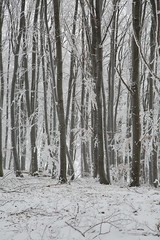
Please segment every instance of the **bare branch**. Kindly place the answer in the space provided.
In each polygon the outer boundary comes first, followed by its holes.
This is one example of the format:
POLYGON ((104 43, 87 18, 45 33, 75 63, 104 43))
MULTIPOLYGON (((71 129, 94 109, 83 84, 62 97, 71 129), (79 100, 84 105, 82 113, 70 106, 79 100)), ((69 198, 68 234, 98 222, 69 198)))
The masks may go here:
POLYGON ((131 89, 129 87, 125 82, 120 73, 117 67, 115 68, 120 78, 120 79, 126 87, 127 89, 131 94, 132 96, 133 93, 131 89))

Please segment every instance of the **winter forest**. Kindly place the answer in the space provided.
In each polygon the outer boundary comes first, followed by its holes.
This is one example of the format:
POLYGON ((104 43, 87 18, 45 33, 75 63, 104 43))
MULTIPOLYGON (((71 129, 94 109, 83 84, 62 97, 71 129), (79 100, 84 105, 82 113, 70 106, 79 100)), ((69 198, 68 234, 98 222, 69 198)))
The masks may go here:
POLYGON ((33 176, 44 170, 53 178, 59 179, 60 183, 65 183, 69 180, 73 180, 76 176, 84 177, 89 176, 99 179, 100 184, 110 184, 121 181, 132 186, 138 186, 142 184, 156 184, 158 179, 160 164, 160 72, 159 64, 160 58, 160 0, 76 0, 72 1, 46 0, 0 0, 0 176, 2 177, 6 169, 13 170, 18 178, 26 171, 33 176))

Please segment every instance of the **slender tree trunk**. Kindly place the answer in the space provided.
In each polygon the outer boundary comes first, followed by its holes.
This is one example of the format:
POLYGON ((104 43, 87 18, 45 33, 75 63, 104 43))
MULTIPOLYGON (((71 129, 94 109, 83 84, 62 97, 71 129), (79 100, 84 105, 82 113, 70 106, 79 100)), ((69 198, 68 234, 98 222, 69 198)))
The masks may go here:
POLYGON ((97 69, 96 94, 96 98, 98 113, 98 161, 99 175, 99 179, 101 184, 109 184, 108 179, 107 181, 105 173, 104 168, 104 148, 103 129, 102 109, 102 92, 103 72, 103 50, 101 44, 101 11, 102 11, 100 2, 98 1, 100 0, 96 0, 96 13, 97 27, 96 31, 97 43, 97 69))
POLYGON ((14 99, 15 95, 15 88, 17 79, 18 69, 19 52, 20 48, 21 39, 24 26, 24 18, 25 4, 25 0, 22 0, 21 3, 21 10, 20 17, 19 21, 20 21, 19 31, 16 45, 14 50, 13 48, 14 54, 14 67, 12 80, 11 87, 11 126, 11 136, 12 148, 14 160, 14 170, 16 171, 16 175, 19 176, 21 174, 20 169, 20 161, 17 150, 17 142, 18 144, 17 138, 15 120, 15 103, 14 99))
POLYGON ((49 62, 47 68, 47 69, 51 75, 51 80, 50 82, 52 94, 51 99, 53 104, 52 107, 51 111, 53 114, 53 134, 55 149, 54 154, 54 158, 57 162, 58 160, 58 151, 57 151, 59 144, 59 140, 56 139, 57 135, 57 122, 58 108, 57 103, 58 101, 56 85, 55 71, 54 67, 55 68, 52 52, 52 46, 50 36, 49 28, 48 24, 47 11, 47 0, 42 0, 42 4, 44 7, 44 20, 46 28, 47 38, 47 48, 49 52, 49 62))
MULTIPOLYGON (((82 176, 88 173, 89 173, 89 168, 87 160, 87 155, 86 142, 84 138, 86 129, 85 127, 86 125, 86 110, 85 106, 86 100, 86 92, 85 85, 84 68, 84 58, 82 61, 82 78, 81 95, 81 162, 83 171, 81 172, 82 176)), ((83 59, 85 56, 85 52, 83 55, 83 59)))
MULTIPOLYGON (((129 168, 130 170, 132 165, 131 150, 131 127, 132 123, 131 114, 131 97, 132 97, 128 91, 127 98, 127 109, 126 124, 126 133, 127 145, 126 150, 125 163, 128 164, 129 168)), ((129 172, 129 178, 127 179, 130 179, 131 173, 131 169, 129 172)))
POLYGON ((85 92, 84 94, 85 86, 85 41, 84 26, 84 22, 82 18, 82 73, 81 77, 82 76, 81 93, 81 139, 82 137, 81 142, 81 175, 83 178, 84 172, 84 160, 86 159, 84 159, 86 155, 85 154, 85 144, 83 139, 84 133, 84 110, 85 92))
POLYGON ((107 104, 106 103, 106 99, 104 85, 104 80, 102 83, 102 91, 103 107, 103 126, 104 132, 103 130, 104 134, 104 144, 105 152, 106 166, 107 180, 109 184, 111 182, 110 177, 110 164, 108 152, 108 143, 107 128, 107 123, 106 114, 107 110, 106 108, 107 104))
POLYGON ((107 128, 108 134, 108 143, 109 147, 108 151, 110 162, 110 164, 115 165, 116 163, 116 161, 114 149, 114 144, 115 124, 114 111, 115 91, 115 73, 116 73, 115 69, 116 65, 117 45, 117 40, 118 24, 119 10, 118 3, 119 5, 119 0, 113 0, 113 16, 111 34, 110 53, 110 58, 108 76, 108 120, 108 124, 107 128))
MULTIPOLYGON (((158 176, 158 172, 157 153, 157 135, 156 137, 153 133, 153 125, 154 105, 155 93, 154 86, 154 82, 152 73, 150 72, 148 76, 148 105, 150 117, 150 120, 148 128, 149 128, 148 132, 151 137, 152 141, 152 150, 150 156, 150 164, 149 164, 151 169, 149 170, 150 176, 150 183, 153 184, 156 178, 157 180, 158 176)), ((157 17, 157 11, 159 11, 160 9, 159 1, 151 1, 152 11, 151 21, 150 38, 150 68, 152 72, 155 72, 156 56, 156 44, 157 42, 159 46, 160 41, 159 36, 159 23, 160 25, 159 18, 159 13, 157 17)))
POLYGON ((76 79, 74 79, 73 88, 72 97, 71 112, 70 129, 70 138, 69 151, 70 159, 72 162, 72 166, 69 161, 68 169, 68 173, 71 177, 72 175, 72 181, 74 178, 74 170, 73 165, 75 158, 74 160, 75 145, 74 140, 75 142, 75 135, 74 131, 76 119, 76 111, 75 102, 76 86, 76 79))
POLYGON ((138 45, 140 42, 141 17, 141 8, 142 4, 141 0, 133 0, 132 5, 132 16, 133 26, 132 47, 132 87, 131 85, 132 93, 132 160, 131 181, 131 186, 139 186, 140 184, 139 180, 140 172, 141 147, 140 136, 141 132, 140 115, 140 109, 139 88, 139 66, 140 62, 139 57, 139 50, 138 45))
POLYGON ((56 46, 57 66, 57 86, 58 106, 58 117, 59 121, 60 141, 60 173, 59 178, 62 183, 64 183, 67 181, 66 174, 66 129, 64 113, 63 94, 63 88, 62 84, 63 80, 63 76, 62 53, 61 38, 60 23, 60 2, 59 0, 55 0, 53 1, 54 11, 55 31, 56 46))
MULTIPOLYGON (((41 52, 42 70, 43 85, 44 97, 44 119, 45 131, 47 139, 47 144, 49 147, 51 143, 50 138, 49 128, 48 119, 48 110, 47 99, 48 93, 47 95, 48 85, 48 81, 47 83, 48 77, 46 73, 46 70, 47 66, 45 64, 45 56, 44 52, 45 40, 44 27, 44 23, 43 12, 44 14, 43 7, 43 0, 41 3, 40 24, 40 30, 41 28, 40 34, 40 38, 41 52)), ((50 151, 50 155, 53 159, 53 155, 51 149, 50 151)))
MULTIPOLYGON (((98 174, 98 151, 97 138, 98 132, 98 115, 96 105, 93 99, 93 102, 91 102, 91 124, 93 131, 93 135, 91 139, 91 147, 93 171, 93 177, 96 178, 98 174)), ((96 31, 97 25, 96 27, 95 12, 95 5, 93 0, 90 0, 91 10, 90 18, 91 18, 92 39, 91 42, 91 49, 89 48, 91 52, 90 54, 91 54, 92 73, 93 81, 93 91, 96 96, 96 89, 97 71, 97 62, 96 58, 97 52, 97 38, 96 31)), ((89 46, 89 43, 88 44, 89 46)))
MULTIPOLYGON (((25 98, 20 92, 19 105, 19 117, 18 121, 19 129, 19 148, 20 164, 20 168, 21 170, 25 170, 26 160, 26 128, 27 112, 25 107, 26 105, 25 98)), ((19 89, 22 91, 24 91, 24 80, 25 82, 24 76, 22 76, 19 81, 19 89)))
MULTIPOLYGON (((6 99, 6 129, 5 144, 5 148, 6 152, 5 150, 4 161, 4 169, 6 169, 7 159, 7 158, 11 157, 7 155, 8 140, 9 126, 9 79, 10 69, 11 53, 11 42, 9 42, 8 53, 7 69, 6 85, 7 86, 6 99)), ((9 34, 8 38, 10 36, 10 32, 9 34)))
POLYGON ((71 51, 70 62, 70 73, 68 87, 67 105, 66 110, 66 129, 67 131, 69 117, 69 113, 71 98, 72 93, 73 81, 75 78, 75 48, 76 48, 75 43, 76 24, 77 20, 78 10, 78 0, 76 0, 75 5, 74 15, 73 20, 73 24, 72 33, 71 37, 73 46, 71 51))
POLYGON ((23 52, 22 63, 22 69, 24 70, 24 74, 22 77, 21 82, 20 80, 22 87, 21 85, 22 90, 24 87, 25 91, 25 100, 23 95, 22 97, 21 100, 21 111, 22 111, 20 119, 21 120, 23 121, 20 129, 22 132, 20 139, 22 149, 21 164, 21 169, 24 170, 25 170, 26 162, 26 131, 27 133, 26 127, 27 121, 27 117, 28 115, 28 120, 30 120, 31 113, 30 106, 29 87, 28 67, 28 57, 27 48, 28 44, 26 24, 26 20, 25 15, 23 15, 24 23, 23 33, 22 38, 23 38, 22 47, 23 52))
POLYGON ((3 17, 3 1, 4 0, 0 1, 0 177, 4 176, 3 175, 3 160, 2 143, 2 137, 3 139, 2 132, 2 122, 3 106, 4 90, 4 85, 3 68, 3 63, 2 50, 3 52, 2 45, 2 33, 3 17))
MULTIPOLYGON (((75 41, 76 27, 78 11, 78 4, 79 6, 78 0, 76 0, 75 3, 74 15, 73 19, 72 36, 71 34, 72 44, 74 46, 72 46, 70 58, 70 73, 68 85, 68 94, 67 98, 66 115, 66 135, 67 133, 68 125, 70 112, 71 98, 72 95, 72 110, 76 109, 75 108, 75 99, 76 81, 76 62, 75 47, 76 49, 75 41)), ((70 145, 69 150, 67 155, 69 160, 68 171, 69 175, 72 176, 72 181, 74 178, 74 169, 73 164, 74 158, 73 160, 74 138, 74 134, 72 131, 72 127, 73 127, 75 123, 74 118, 75 120, 75 112, 71 111, 71 124, 70 141, 70 145)))
POLYGON ((84 138, 85 134, 86 126, 86 108, 85 104, 87 103, 86 85, 85 81, 85 60, 86 56, 85 49, 85 44, 84 23, 83 18, 82 20, 82 74, 81 93, 81 129, 81 176, 85 176, 85 174, 89 173, 89 168, 87 160, 87 151, 86 142, 84 138))
POLYGON ((33 26, 32 49, 32 73, 31 92, 31 130, 30 134, 31 146, 31 172, 32 174, 38 170, 37 150, 36 141, 36 136, 37 132, 36 125, 36 112, 35 114, 36 106, 36 90, 37 92, 36 85, 37 85, 36 81, 36 77, 37 65, 36 67, 37 59, 37 52, 36 54, 37 46, 37 24, 39 12, 40 0, 37 0, 36 3, 34 15, 33 26))

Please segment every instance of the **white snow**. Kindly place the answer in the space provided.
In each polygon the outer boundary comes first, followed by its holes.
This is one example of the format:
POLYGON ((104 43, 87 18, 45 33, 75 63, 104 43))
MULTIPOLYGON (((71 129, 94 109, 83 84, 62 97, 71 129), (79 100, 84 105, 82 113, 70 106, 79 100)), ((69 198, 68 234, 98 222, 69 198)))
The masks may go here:
POLYGON ((46 177, 30 177, 26 175, 24 178, 16 178, 12 173, 0 179, 0 240, 47 240, 51 239, 62 240, 108 240, 158 240, 160 237, 160 188, 153 188, 146 186, 142 186, 138 188, 130 188, 126 186, 111 185, 109 186, 99 184, 99 182, 91 178, 77 179, 70 183, 61 185, 55 180, 46 177))

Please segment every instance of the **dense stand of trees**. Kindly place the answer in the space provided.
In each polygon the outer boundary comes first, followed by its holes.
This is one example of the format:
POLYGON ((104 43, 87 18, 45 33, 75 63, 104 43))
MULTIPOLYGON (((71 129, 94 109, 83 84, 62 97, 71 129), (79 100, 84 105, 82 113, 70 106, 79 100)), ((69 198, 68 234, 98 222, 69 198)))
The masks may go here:
POLYGON ((158 0, 143 1, 135 0, 130 1, 120 0, 82 0, 68 1, 26 0, 15 1, 1 0, 0 5, 0 176, 3 176, 3 169, 13 169, 18 177, 26 170, 33 174, 41 168, 53 169, 52 177, 57 176, 62 183, 66 182, 68 177, 72 179, 76 176, 92 176, 99 179, 101 184, 109 184, 113 181, 126 181, 132 186, 138 186, 143 183, 153 184, 159 175, 160 143, 160 80, 159 76, 160 20, 160 5, 158 0))

